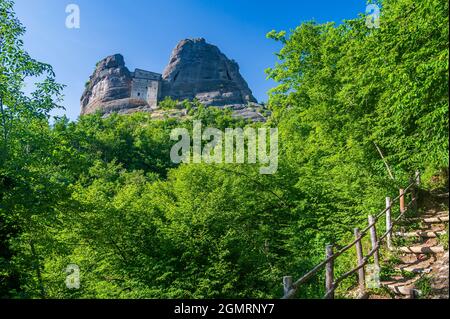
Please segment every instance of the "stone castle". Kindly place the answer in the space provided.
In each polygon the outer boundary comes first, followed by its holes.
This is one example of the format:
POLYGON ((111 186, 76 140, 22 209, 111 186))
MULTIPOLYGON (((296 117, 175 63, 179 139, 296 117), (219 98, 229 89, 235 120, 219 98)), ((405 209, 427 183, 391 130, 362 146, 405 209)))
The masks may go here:
POLYGON ((131 93, 130 95, 131 99, 141 99, 146 101, 150 108, 157 108, 158 103, 161 95, 162 75, 157 73, 152 72, 139 69, 137 69, 131 73, 132 82, 131 83, 131 93))
POLYGON ((215 46, 207 43, 203 38, 198 39, 188 39, 180 41, 173 51, 167 66, 162 74, 138 69, 133 72, 129 71, 125 64, 123 56, 118 54, 107 57, 98 63, 94 72, 87 83, 81 99, 81 115, 97 112, 107 114, 115 112, 120 113, 130 113, 138 111, 152 112, 158 109, 158 103, 168 97, 178 101, 196 99, 204 105, 231 108, 236 116, 259 121, 265 119, 258 111, 260 107, 239 71, 239 65, 234 61, 229 59, 215 46))

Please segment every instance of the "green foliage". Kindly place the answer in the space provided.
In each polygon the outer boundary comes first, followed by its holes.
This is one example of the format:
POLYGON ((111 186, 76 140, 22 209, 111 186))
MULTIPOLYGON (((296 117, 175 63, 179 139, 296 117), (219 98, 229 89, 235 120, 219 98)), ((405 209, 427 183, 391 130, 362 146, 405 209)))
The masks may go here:
MULTIPOLYGON (((267 37, 282 42, 278 65, 266 72, 280 84, 272 90, 269 105, 272 116, 267 124, 257 124, 233 119, 231 110, 203 106, 197 101, 179 102, 167 99, 159 104, 162 109, 185 108, 189 116, 183 119, 152 120, 150 114, 112 115, 104 118, 99 114, 84 116, 74 123, 63 117, 48 123, 49 112, 56 107, 62 86, 56 83, 51 67, 31 59, 23 49, 20 38, 24 30, 13 14, 12 1, 0 0, 0 40, 0 298, 281 298, 281 278, 287 274, 298 278, 324 259, 324 246, 329 243, 341 248, 353 239, 353 227, 367 225, 367 214, 380 212, 384 207, 384 196, 396 194, 416 169, 425 170, 425 178, 448 166, 448 4, 441 0, 421 2, 409 0, 384 0, 381 29, 367 29, 364 17, 347 21, 340 25, 305 23, 289 33, 272 31, 267 37), (204 125, 220 129, 250 126, 279 127, 279 168, 276 175, 260 175, 256 165, 209 164, 175 165, 170 160, 170 132, 177 127, 192 129, 193 120, 201 120, 204 125), (64 268, 73 263, 81 268, 81 289, 66 289, 64 268), (29 98, 21 92, 25 75, 46 78, 29 98), (391 180, 376 147, 380 148, 395 177, 391 180)), ((322 271, 302 287, 296 297, 317 298, 324 295, 324 275, 322 271)), ((352 250, 339 257, 335 265, 336 278, 356 265, 352 250)), ((355 278, 351 277, 340 285, 336 295, 343 297, 354 287, 355 278)), ((393 275, 393 262, 382 269, 382 276, 393 275)), ((369 251, 369 241, 363 240, 364 251, 369 251)))
POLYGON ((415 284, 416 289, 420 291, 420 293, 419 297, 422 299, 426 299, 432 292, 432 287, 430 278, 426 276, 422 276, 415 284))
MULTIPOLYGON (((267 71, 269 76, 281 84, 272 90, 271 106, 274 110, 277 122, 289 129, 289 124, 301 141, 313 139, 314 143, 302 143, 309 147, 314 146, 316 154, 340 149, 345 161, 349 158, 372 168, 378 176, 384 168, 381 159, 377 156, 374 143, 380 147, 398 180, 405 180, 407 174, 416 168, 434 173, 442 167, 448 166, 448 3, 441 0, 429 1, 425 4, 405 0, 400 2, 382 1, 383 10, 380 29, 367 29, 364 19, 350 20, 341 25, 306 23, 295 29, 287 39, 284 35, 281 40, 285 45, 278 55, 280 62, 276 67, 267 71)), ((342 161, 337 155, 336 162, 342 161)))
POLYGON ((158 107, 164 110, 169 110, 176 109, 179 103, 178 102, 178 101, 171 99, 173 98, 167 97, 164 100, 158 103, 158 107))
POLYGON ((438 237, 438 240, 441 245, 443 245, 444 249, 447 250, 448 250, 449 246, 449 226, 447 226, 445 230, 445 234, 438 237))
POLYGON ((53 70, 50 65, 33 60, 24 49, 21 37, 25 31, 13 12, 13 2, 9 0, 0 0, 0 7, 0 202, 0 296, 16 295, 23 296, 27 292, 22 285, 23 279, 30 277, 32 272, 33 280, 26 283, 31 286, 36 282, 42 288, 42 278, 39 273, 38 256, 29 250, 35 244, 34 233, 40 233, 42 225, 37 220, 41 216, 47 217, 47 222, 51 222, 52 203, 64 192, 58 189, 61 182, 57 171, 46 171, 50 168, 55 169, 52 157, 42 162, 42 154, 51 153, 50 147, 51 141, 45 138, 48 127, 47 120, 51 110, 57 108, 62 86, 55 82, 53 70), (41 78, 42 82, 35 83, 36 90, 27 96, 22 91, 26 79, 41 78), (15 239, 20 236, 24 238, 28 251, 19 257, 14 252, 24 247, 14 243, 15 239))

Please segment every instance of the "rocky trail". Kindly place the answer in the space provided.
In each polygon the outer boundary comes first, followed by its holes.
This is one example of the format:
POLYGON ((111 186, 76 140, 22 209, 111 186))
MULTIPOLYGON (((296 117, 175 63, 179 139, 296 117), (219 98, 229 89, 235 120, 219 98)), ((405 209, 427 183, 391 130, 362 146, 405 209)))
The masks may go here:
POLYGON ((448 284, 449 280, 448 228, 449 214, 448 207, 449 199, 448 194, 424 192, 420 197, 424 199, 419 202, 419 209, 415 215, 406 215, 399 229, 395 234, 395 247, 386 265, 382 266, 381 275, 381 291, 370 295, 370 299, 410 299, 419 298, 434 299, 449 298, 448 284))

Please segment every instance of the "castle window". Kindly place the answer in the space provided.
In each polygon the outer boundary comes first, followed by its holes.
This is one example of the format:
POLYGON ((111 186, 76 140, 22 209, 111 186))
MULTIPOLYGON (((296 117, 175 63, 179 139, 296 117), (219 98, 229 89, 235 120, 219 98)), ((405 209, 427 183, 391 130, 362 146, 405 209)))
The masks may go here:
POLYGON ((138 97, 140 96, 140 93, 137 93, 138 97))

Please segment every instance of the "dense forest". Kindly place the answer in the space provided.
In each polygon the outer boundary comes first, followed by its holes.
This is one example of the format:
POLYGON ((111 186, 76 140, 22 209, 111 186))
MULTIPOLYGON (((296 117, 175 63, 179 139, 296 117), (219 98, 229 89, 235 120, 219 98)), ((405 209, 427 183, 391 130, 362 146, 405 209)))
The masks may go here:
MULTIPOLYGON (((60 108, 64 86, 59 84, 51 66, 33 59, 27 52, 21 38, 25 30, 15 14, 13 0, 0 0, 0 298, 279 298, 282 294, 281 278, 288 274, 298 277, 322 260, 326 243, 345 244, 353 236, 353 226, 366 224, 368 212, 379 212, 383 207, 386 194, 396 194, 416 170, 421 170, 425 188, 441 187, 447 183, 449 138, 448 111, 449 12, 447 0, 381 0, 381 28, 367 28, 365 15, 339 24, 307 22, 288 32, 271 31, 267 37, 283 46, 266 75, 279 84, 270 91, 268 106, 272 113, 266 124, 257 124, 234 120, 228 112, 191 103, 190 117, 183 119, 151 120, 147 113, 103 117, 99 114, 83 116, 76 121, 49 116, 53 110, 60 108), (221 128, 264 125, 279 128, 279 168, 275 175, 261 175, 257 164, 173 164, 170 160, 170 131, 177 127, 192 128, 192 121, 201 119, 205 125, 221 128), (69 263, 79 265, 81 273, 81 289, 67 289, 65 282, 69 263), (24 94, 25 80, 38 79, 33 94, 24 94)), ((299 291, 298 297, 319 297, 324 291, 322 274, 313 279, 299 291)), ((336 273, 342 273, 355 261, 351 255, 336 264, 336 273)), ((355 283, 350 277, 337 292, 342 295, 355 283)))

